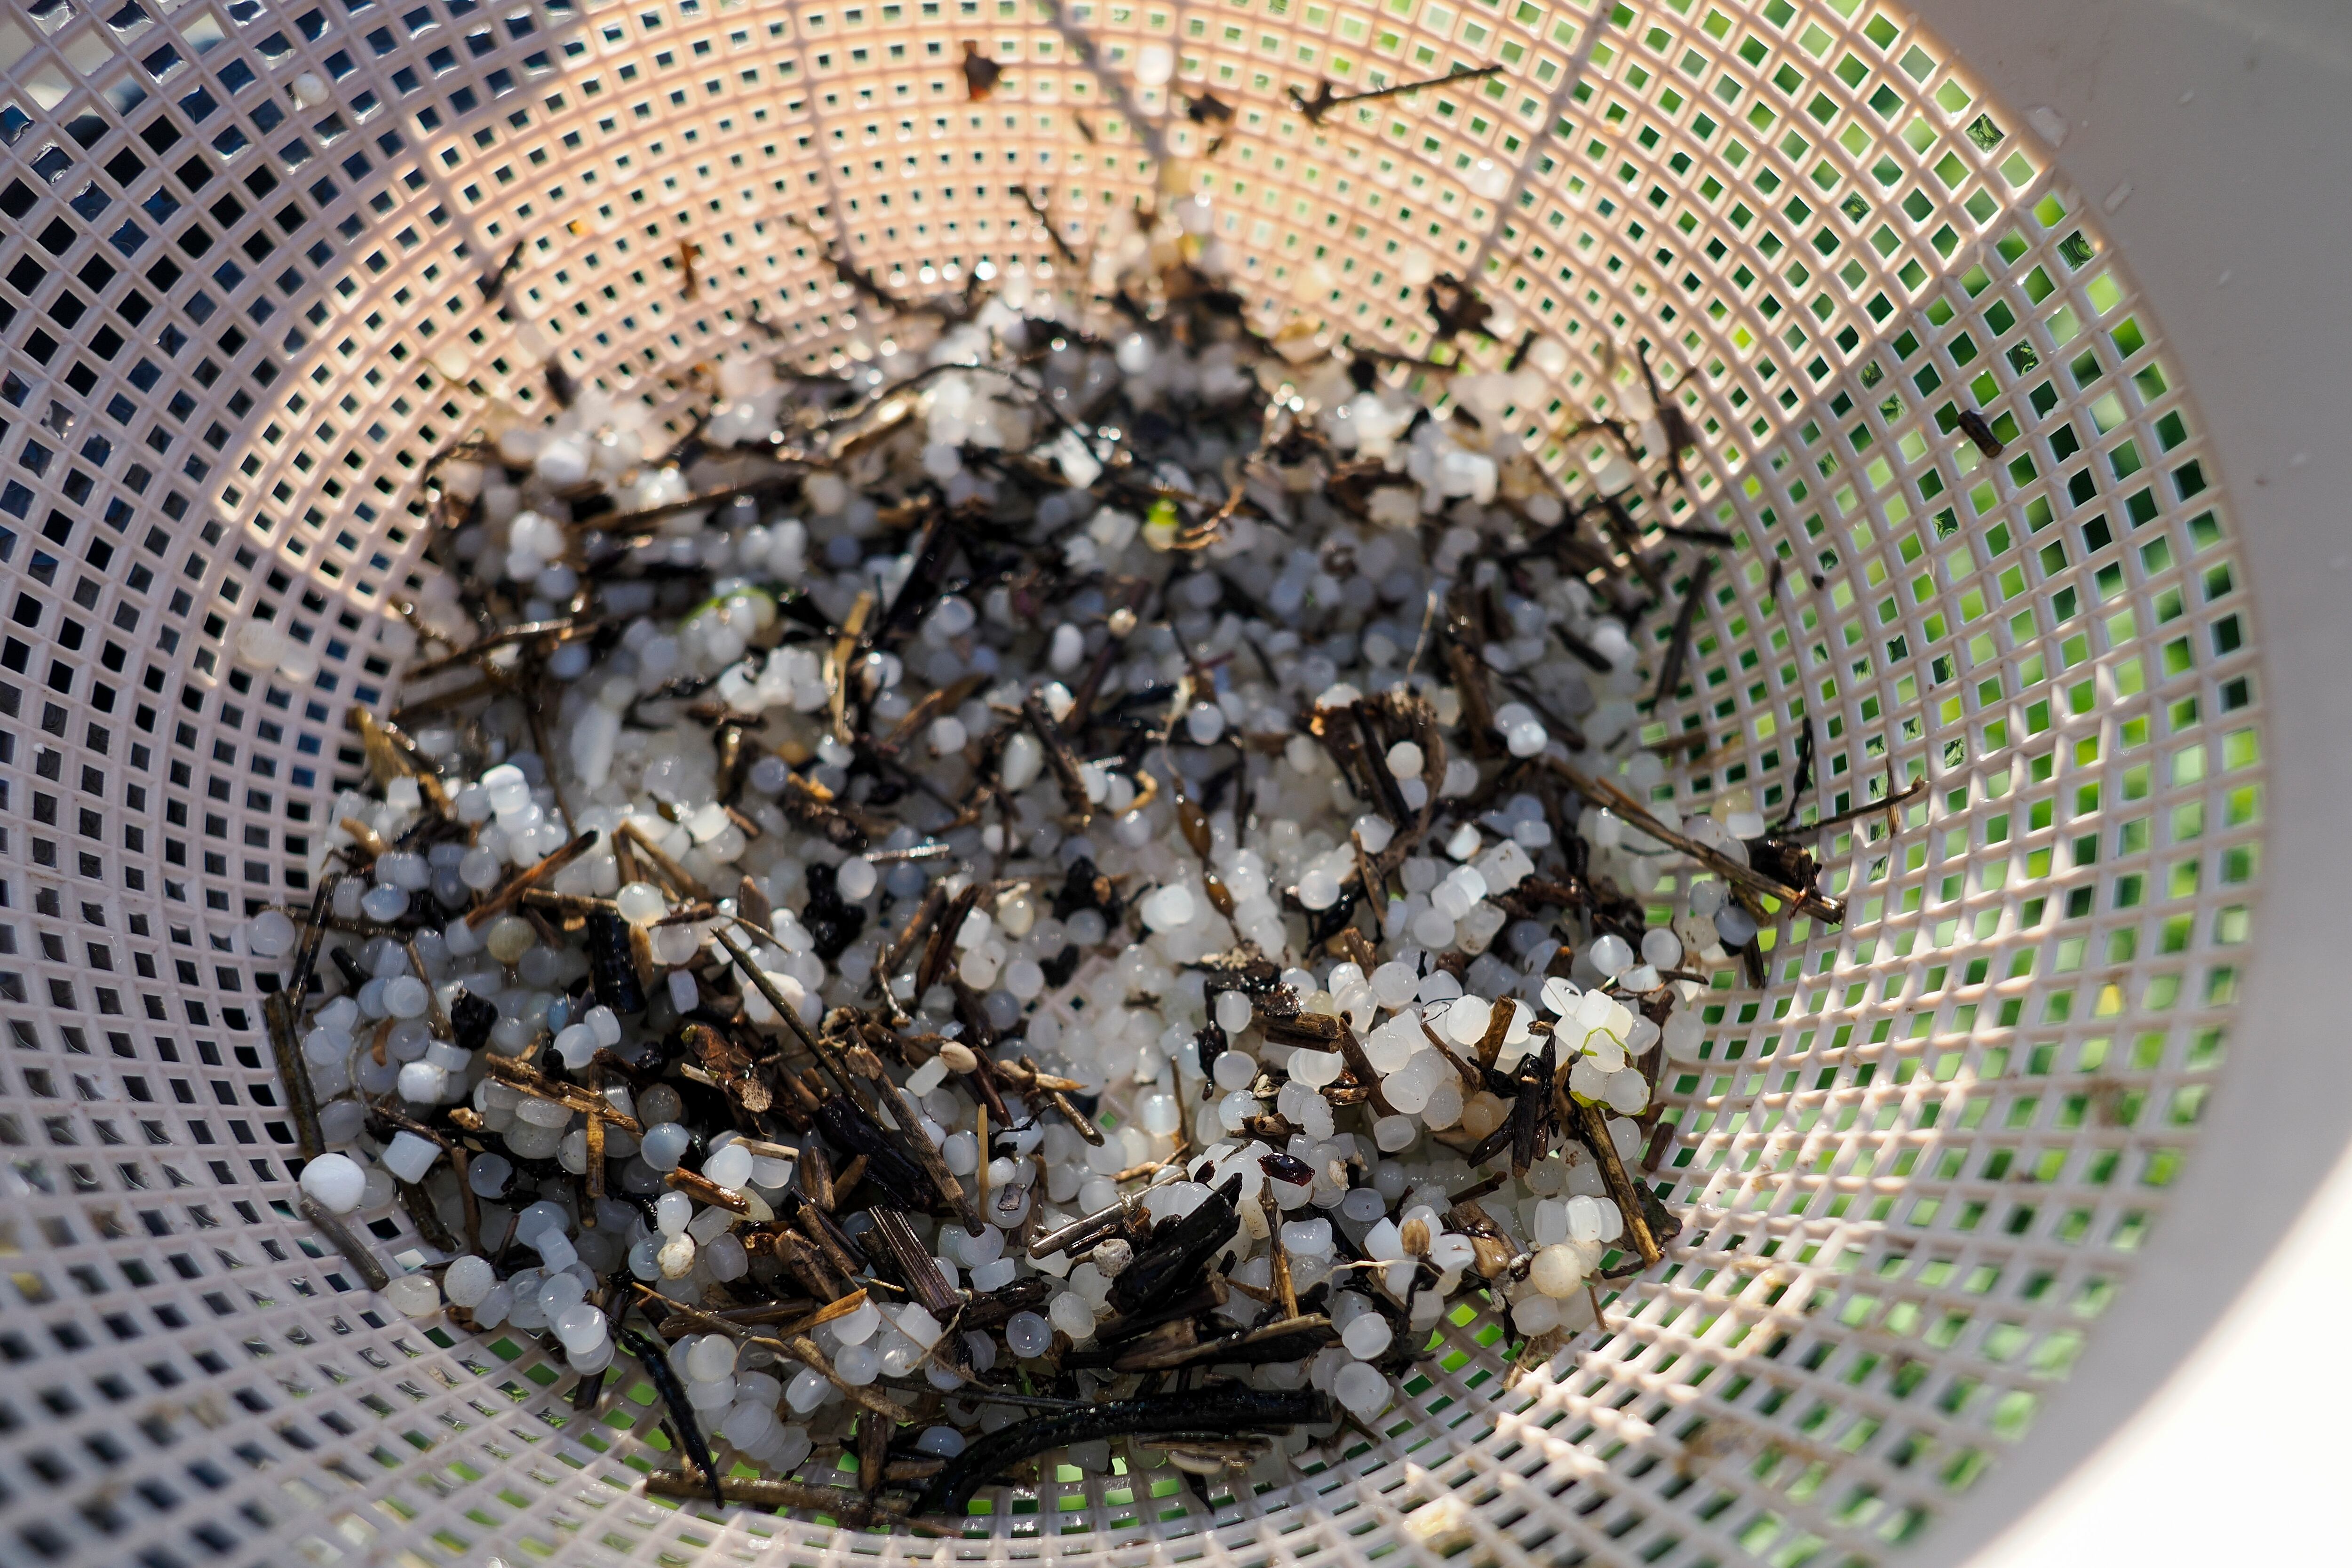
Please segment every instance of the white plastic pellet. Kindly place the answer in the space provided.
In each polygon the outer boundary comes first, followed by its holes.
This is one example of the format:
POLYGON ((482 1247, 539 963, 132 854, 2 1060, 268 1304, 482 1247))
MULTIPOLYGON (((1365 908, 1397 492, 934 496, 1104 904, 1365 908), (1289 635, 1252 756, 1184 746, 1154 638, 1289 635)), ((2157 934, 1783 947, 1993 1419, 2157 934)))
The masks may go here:
POLYGON ((1391 1401, 1393 1392, 1388 1379, 1375 1368, 1360 1360, 1339 1370, 1332 1384, 1332 1394, 1345 1408, 1360 1418, 1368 1419, 1380 1414, 1391 1401))
POLYGON ((705 1161, 701 1174, 723 1188, 740 1189, 751 1179, 754 1156, 739 1143, 731 1143, 712 1152, 705 1161))
POLYGON ((360 1207, 366 1185, 366 1173, 347 1155, 331 1152, 310 1162, 303 1169, 299 1181, 300 1188, 333 1214, 348 1214, 360 1207))
POLYGON ((451 1260, 443 1275, 442 1287, 451 1304, 467 1309, 477 1307, 488 1298, 497 1284, 494 1269, 487 1259, 472 1254, 464 1254, 451 1260))
POLYGON ((1349 1323, 1342 1334, 1343 1347, 1359 1361, 1370 1361, 1384 1353, 1392 1341, 1393 1331, 1389 1321, 1378 1311, 1361 1314, 1349 1323))
POLYGON ((400 1276, 389 1281, 383 1293, 388 1304, 404 1316, 415 1318, 427 1316, 440 1309, 442 1293, 430 1276, 418 1273, 400 1276))
POLYGON ((432 1141, 404 1130, 396 1133, 387 1146, 383 1156, 383 1166, 400 1180, 412 1183, 421 1181, 441 1154, 441 1146, 432 1141))
POLYGON ((687 1371, 691 1377, 698 1381, 718 1379, 731 1374, 736 1367, 737 1352, 734 1342, 724 1334, 711 1333, 698 1337, 687 1355, 687 1371))

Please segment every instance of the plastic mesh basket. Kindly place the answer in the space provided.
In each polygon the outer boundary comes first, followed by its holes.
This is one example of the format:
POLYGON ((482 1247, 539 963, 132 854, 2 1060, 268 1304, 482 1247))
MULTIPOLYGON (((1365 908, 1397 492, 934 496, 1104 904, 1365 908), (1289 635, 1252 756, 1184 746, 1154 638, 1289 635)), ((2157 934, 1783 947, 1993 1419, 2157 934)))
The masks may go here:
MULTIPOLYGON (((0 1561, 94 1563, 618 1562, 1086 1559, 1266 1563, 1472 1553, 1482 1563, 1877 1561, 1952 1510, 2061 1381, 2161 1218, 2223 1058, 2259 866, 2265 771, 2253 618, 2220 473, 2160 327, 2028 122, 1916 23, 1869 0, 1559 4, 919 0, 481 5, 470 0, 43 0, 0 12, 0 556, 9 621, 1 630, 0 1168, 0 1561), (1629 394, 1603 345, 1648 338, 1700 436, 1694 521, 1744 536, 1695 645, 1695 700, 1659 715, 1706 750, 1675 777, 1685 805, 1736 786, 1779 805, 1800 722, 1818 724, 1825 805, 1924 782, 1891 838, 1875 817, 1825 844, 1853 918, 1774 952, 1768 992, 1719 994, 1705 1068, 1669 1084, 1685 1134, 1669 1169, 1685 1236, 1555 1370, 1509 1386, 1494 1324, 1463 1321, 1378 1447, 1325 1452, 1291 1484, 1197 1502, 1173 1483, 1072 1472, 968 1522, 965 1546, 646 1498, 632 1487, 656 1409, 641 1390, 574 1413, 567 1376, 520 1335, 483 1342, 390 1315, 290 1212, 292 1139, 258 1025, 262 973, 235 942, 249 900, 296 899, 331 791, 361 770, 342 714, 393 689, 424 508, 415 475, 492 395, 537 407, 540 361, 669 410, 692 363, 745 343, 821 369, 872 353, 803 217, 892 284, 919 290, 986 263, 1039 290, 1084 286, 1029 203, 1080 249, 1108 211, 1165 188, 1207 189, 1252 310, 1412 354, 1428 347, 1418 284, 1436 269, 1470 279, 1513 320, 1473 361, 1496 365, 1533 329, 1557 398, 1517 422, 1567 479, 1602 456, 1549 435, 1629 394), (262 616, 318 653, 307 690, 237 669, 232 639, 262 616), (1495 63, 1497 76, 1301 118, 1286 89, 1358 89, 1495 63), (991 100, 967 101, 963 43, 1003 66, 991 100), (520 247, 503 321, 477 281, 520 247), (1953 426, 1974 407, 2005 440, 1990 460, 1953 426), (1186 117, 1205 94, 1234 110, 1229 124, 1186 117)), ((372 1226, 386 1258, 418 1256, 396 1209, 372 1226)))

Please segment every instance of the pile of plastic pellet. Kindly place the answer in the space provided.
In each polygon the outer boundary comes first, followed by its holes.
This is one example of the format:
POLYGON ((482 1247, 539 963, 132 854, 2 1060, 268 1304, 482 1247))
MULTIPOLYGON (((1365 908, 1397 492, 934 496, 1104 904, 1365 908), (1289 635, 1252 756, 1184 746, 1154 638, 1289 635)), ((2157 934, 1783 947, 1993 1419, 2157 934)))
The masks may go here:
MULTIPOLYGON (((1638 702, 1680 653, 1696 552, 1632 466, 1659 446, 1658 423, 1618 428, 1613 493, 1576 503, 1520 443, 1541 378, 1420 371, 1288 332, 1269 342, 1198 267, 1197 225, 1146 228, 1116 302, 1084 308, 984 277, 936 309, 866 301, 876 355, 820 382, 730 358, 695 433, 675 448, 646 405, 589 388, 546 423, 499 413, 435 468, 436 574, 404 613, 423 632, 397 710, 361 721, 373 784, 334 801, 312 908, 259 910, 246 942, 288 972, 269 1019, 313 1152, 300 1186, 328 1214, 405 1209, 431 1261, 386 1287, 400 1311, 543 1337, 593 1405, 606 1368, 635 1356, 661 1388, 682 1489, 807 1504, 749 1483, 856 1474, 867 1508, 949 1511, 1056 1444, 1076 1462, 1269 1479, 1344 1421, 1377 1428, 1453 1307, 1471 1297, 1538 1363, 1593 1321, 1598 1280, 1654 1263, 1678 1226, 1643 1181, 1672 1130, 1655 1100, 1665 1063, 1696 1057, 1701 993, 1801 915, 1834 920, 1803 851, 1736 795, 1707 816, 1676 813, 1638 702), (1233 1428, 1187 1433, 1167 1394, 1229 1394, 1233 1428)), ((292 657, 264 634, 238 641, 248 664, 292 657)))

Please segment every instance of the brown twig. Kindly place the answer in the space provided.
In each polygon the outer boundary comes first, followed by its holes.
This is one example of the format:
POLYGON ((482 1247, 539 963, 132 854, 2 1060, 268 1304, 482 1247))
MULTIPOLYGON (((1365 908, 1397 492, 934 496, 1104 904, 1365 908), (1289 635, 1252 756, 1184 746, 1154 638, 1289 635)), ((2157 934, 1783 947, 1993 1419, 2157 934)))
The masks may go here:
MULTIPOLYGON (((883 1517, 923 1534, 938 1534, 936 1531, 889 1513, 870 1500, 841 1488, 782 1479, 719 1477, 716 1483, 726 1501, 764 1508, 787 1508, 820 1513, 855 1526, 869 1524, 883 1517)), ((644 1475, 644 1486, 647 1494, 688 1499, 708 1499, 712 1482, 697 1471, 656 1469, 644 1475)))
MULTIPOLYGON (((1104 1134, 1098 1127, 1068 1099, 1065 1088, 1069 1080, 1051 1079, 1037 1069, 1033 1059, 1025 1055, 1020 1059, 1020 1066, 1031 1074, 1030 1088, 1044 1095, 1049 1104, 1091 1145, 1100 1147, 1104 1142, 1104 1134)), ((1000 1063, 997 1070, 1011 1081, 1011 1076, 1000 1063)))
POLYGON ((1902 806, 1927 788, 1927 780, 1922 777, 1900 793, 1876 801, 1871 801, 1814 822, 1793 824, 1792 831, 1811 834, 1902 806))
POLYGON ((1664 1255, 1647 1223, 1639 1191, 1622 1163, 1609 1133, 1606 1119, 1599 1106, 1579 1101, 1577 1108, 1585 1142, 1592 1152, 1612 1199, 1620 1210, 1627 1234, 1631 1237, 1644 1266, 1654 1266, 1664 1255))
POLYGON ((877 601, 871 589, 859 594, 824 663, 824 677, 828 691, 828 703, 831 723, 835 739, 845 744, 852 739, 845 714, 850 657, 860 642, 877 601))
POLYGON ((299 1200, 299 1212, 329 1240, 360 1275, 372 1290, 382 1291, 388 1286, 390 1276, 380 1260, 338 1216, 306 1193, 299 1200))
POLYGON ((473 662, 499 648, 541 637, 552 637, 559 643, 592 635, 603 626, 602 620, 579 621, 567 617, 519 624, 488 635, 465 647, 406 668, 401 677, 404 682, 415 682, 462 664, 473 662))
POLYGON ((915 1418, 913 1412, 875 1391, 871 1385, 850 1384, 833 1367, 815 1342, 804 1335, 797 1335, 782 1342, 790 1353, 830 1381, 853 1403, 883 1418, 901 1425, 911 1424, 915 1418))
POLYGON ((593 1094, 583 1088, 551 1079, 526 1063, 492 1052, 484 1052, 481 1058, 488 1075, 541 1098, 551 1100, 583 1114, 605 1120, 636 1137, 642 1137, 645 1129, 636 1118, 617 1111, 599 1095, 593 1094))
POLYGON ((625 818, 614 830, 615 838, 628 838, 636 852, 651 861, 663 880, 668 883, 672 896, 688 898, 706 902, 712 902, 712 895, 701 882, 655 844, 635 821, 625 818))
POLYGON ((678 500, 624 513, 609 513, 572 525, 576 532, 596 531, 611 539, 628 539, 655 532, 663 521, 684 512, 712 507, 742 496, 759 495, 782 489, 797 481, 801 473, 794 469, 688 496, 678 500))
POLYGON ((1666 655, 1662 664, 1655 687, 1647 704, 1654 711, 1674 696, 1681 682, 1683 670, 1690 650, 1696 615, 1703 603, 1706 588, 1717 563, 1717 556, 1703 556, 1694 572, 1673 627, 1666 655))
POLYGON ((1261 1185, 1259 1194, 1261 1209, 1268 1227, 1273 1287, 1283 1310, 1283 1320, 1287 1321, 1298 1317, 1297 1302, 1288 1258, 1280 1235, 1283 1222, 1280 1210, 1269 1184, 1261 1185))
POLYGON ((1843 921, 1844 905, 1813 891, 1795 889, 1747 867, 1709 847, 1665 826, 1633 796, 1610 781, 1588 776, 1566 763, 1547 756, 1544 764, 1589 798, 1604 802, 1638 831, 1701 862, 1726 880, 1756 894, 1770 897, 1799 911, 1835 925, 1843 921))
POLYGON ((282 990, 265 997, 262 1008, 266 1028, 287 1097, 297 1136, 297 1148, 305 1161, 317 1158, 325 1151, 315 1092, 295 1031, 292 994, 282 990))
POLYGON ((465 918, 468 926, 478 929, 515 902, 526 892, 574 860, 597 842, 599 836, 593 829, 576 837, 538 862, 509 879, 489 900, 468 912, 465 918))
POLYGON ((556 760, 550 754, 543 710, 546 684, 543 667, 536 658, 530 660, 522 703, 529 731, 567 833, 577 835, 575 820, 565 797, 556 760))

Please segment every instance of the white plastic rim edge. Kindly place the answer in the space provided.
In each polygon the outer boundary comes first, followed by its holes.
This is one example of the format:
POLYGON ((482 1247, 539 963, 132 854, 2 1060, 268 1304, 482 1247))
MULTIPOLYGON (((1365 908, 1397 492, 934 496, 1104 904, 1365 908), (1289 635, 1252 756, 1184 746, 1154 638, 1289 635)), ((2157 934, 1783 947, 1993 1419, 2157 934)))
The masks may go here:
MULTIPOLYGON (((2343 598, 2352 563, 2352 409, 2342 377, 2352 358, 2352 316, 2338 300, 2346 184, 2341 153, 2352 132, 2352 15, 2283 0, 2174 4, 2155 0, 1927 0, 1918 14, 1957 48, 2000 100, 2023 111, 2047 108, 2064 131, 2053 162, 2088 196, 2179 349, 2232 484, 2242 549, 2266 618, 2273 843, 2284 850, 2265 888, 2262 936, 2239 1014, 2236 1056, 2208 1121, 2200 1154, 2145 1254, 2138 1286, 2105 1318, 2064 1391, 1970 1499, 1910 1553, 1922 1565, 2003 1563, 2011 1529, 2032 1510, 2032 1526, 2122 1500, 2074 1472, 2086 1457, 2119 1433, 2205 1336, 2226 1341, 2246 1309, 2231 1304, 2270 1256, 2298 1245, 2302 1205, 2344 1156, 2352 1128, 2352 1058, 2343 1051, 2340 913, 2352 864, 2342 805, 2352 794, 2351 623, 2343 598)), ((2221 1410, 2205 1405, 2164 1413, 2178 1437, 2210 1429, 2221 1410)), ((2242 1509, 2255 1499, 2214 1494, 2213 1510, 2242 1509)), ((2294 1494, 2291 1466, 2265 1506, 2294 1494)), ((2285 1398, 2285 1389, 2244 1390, 2241 1397, 2285 1398)))

